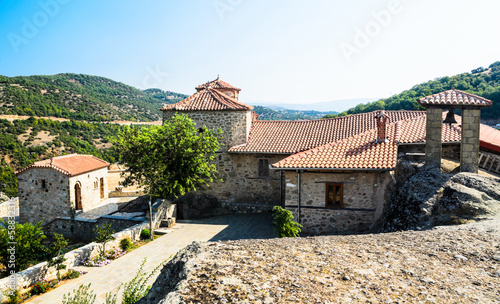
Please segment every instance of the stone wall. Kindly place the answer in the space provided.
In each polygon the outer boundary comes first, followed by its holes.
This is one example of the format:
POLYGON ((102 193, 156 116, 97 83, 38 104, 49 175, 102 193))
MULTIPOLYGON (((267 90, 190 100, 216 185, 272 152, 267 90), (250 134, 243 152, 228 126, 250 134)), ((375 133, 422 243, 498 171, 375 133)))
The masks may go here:
MULTIPOLYGON (((64 237, 70 239, 76 239, 86 241, 90 241, 95 237, 94 228, 109 223, 114 231, 120 231, 140 223, 146 223, 149 230, 149 215, 147 212, 146 221, 134 218, 130 218, 121 216, 106 215, 101 217, 96 220, 82 219, 77 218, 73 221, 68 217, 63 217, 55 219, 44 226, 44 230, 45 234, 51 235, 53 232, 63 234, 64 237), (71 226, 74 226, 73 233, 71 231, 71 226)), ((170 202, 166 200, 158 200, 152 205, 153 221, 153 225, 154 229, 158 228, 161 222, 161 220, 166 218, 170 202)))
POLYGON ((69 181, 69 177, 51 168, 34 168, 22 172, 18 176, 19 199, 20 215, 20 222, 23 223, 27 222, 36 223, 40 221, 48 222, 60 216, 69 216, 68 212, 72 206, 70 203, 69 192, 70 194, 69 181), (42 188, 43 184, 42 180, 45 180, 45 188, 42 188))
MULTIPOLYGON (((284 155, 254 154, 220 153, 216 162, 218 172, 218 176, 224 182, 215 182, 204 188, 199 192, 210 194, 215 196, 224 203, 243 204, 248 203, 264 205, 278 205, 280 202, 280 175, 279 171, 273 170, 269 170, 269 176, 263 177, 259 177, 258 166, 259 159, 268 159, 270 165, 284 158, 284 155)), ((235 211, 239 208, 235 207, 235 211)))
POLYGON ((122 169, 117 169, 119 170, 108 170, 107 177, 108 192, 115 191, 118 186, 122 187, 122 192, 134 192, 140 189, 138 186, 134 185, 126 187, 121 186, 120 183, 125 178, 120 175, 126 170, 122 169))
POLYGON ((252 111, 164 111, 163 117, 164 121, 169 119, 177 112, 188 115, 200 128, 203 124, 210 129, 216 129, 220 128, 223 132, 220 142, 224 145, 218 153, 215 162, 218 172, 218 176, 223 182, 214 182, 197 190, 203 193, 215 196, 224 204, 224 208, 238 212, 249 210, 269 211, 275 205, 280 204, 280 177, 279 172, 271 170, 268 177, 259 177, 258 170, 258 162, 260 158, 269 158, 269 165, 278 161, 289 155, 251 154, 227 153, 228 149, 233 146, 246 143, 250 130, 252 118, 252 111))
POLYGON ((197 127, 201 128, 204 124, 209 129, 217 130, 219 127, 223 133, 219 142, 223 144, 222 151, 226 151, 230 148, 234 146, 246 143, 250 131, 251 123, 251 111, 163 111, 163 121, 169 120, 172 117, 177 113, 185 114, 195 122, 197 127))
POLYGON ((100 205, 104 200, 108 199, 107 168, 101 168, 103 169, 96 170, 86 173, 75 176, 69 178, 70 200, 72 206, 75 206, 75 187, 76 183, 80 183, 81 187, 81 192, 82 208, 83 212, 94 208, 100 205), (101 177, 104 181, 103 189, 101 194, 101 177))
MULTIPOLYGON (((355 172, 342 173, 328 172, 307 172, 301 173, 301 222, 303 226, 303 232, 307 234, 336 233, 357 232, 369 229, 383 213, 387 189, 392 180, 390 172, 355 172), (337 209, 325 208, 325 199, 326 183, 343 183, 343 209, 337 209)), ((285 177, 286 187, 285 204, 297 221, 298 215, 298 174, 293 171, 285 171, 285 177)))

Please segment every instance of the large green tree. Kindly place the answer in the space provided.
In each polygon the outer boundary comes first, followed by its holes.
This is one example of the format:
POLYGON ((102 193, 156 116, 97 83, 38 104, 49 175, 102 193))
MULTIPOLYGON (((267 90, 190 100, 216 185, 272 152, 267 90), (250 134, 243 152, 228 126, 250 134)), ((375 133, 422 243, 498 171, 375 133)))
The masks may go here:
POLYGON ((188 191, 195 190, 197 186, 213 181, 217 173, 216 168, 212 161, 215 157, 215 152, 220 148, 216 132, 205 127, 197 128, 194 122, 186 116, 177 114, 170 121, 166 121, 162 126, 158 126, 139 128, 125 128, 114 142, 114 146, 121 162, 127 164, 123 186, 135 184, 143 185, 146 191, 152 195, 165 198, 183 195, 188 191))

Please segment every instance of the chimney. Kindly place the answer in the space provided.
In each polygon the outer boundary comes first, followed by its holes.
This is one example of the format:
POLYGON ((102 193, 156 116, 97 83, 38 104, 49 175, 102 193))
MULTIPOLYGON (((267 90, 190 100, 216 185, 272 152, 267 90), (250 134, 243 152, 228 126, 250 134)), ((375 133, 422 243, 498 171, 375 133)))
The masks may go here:
POLYGON ((377 121, 377 138, 376 143, 384 142, 388 142, 386 131, 386 127, 389 116, 385 114, 385 113, 382 109, 375 117, 377 121))

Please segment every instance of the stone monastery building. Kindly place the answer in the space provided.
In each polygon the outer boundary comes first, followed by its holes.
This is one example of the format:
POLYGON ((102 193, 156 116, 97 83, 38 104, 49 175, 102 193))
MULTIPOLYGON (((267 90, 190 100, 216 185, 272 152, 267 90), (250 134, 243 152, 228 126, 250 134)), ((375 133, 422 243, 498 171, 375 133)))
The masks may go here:
MULTIPOLYGON (((177 113, 186 114, 200 126, 204 125, 212 129, 220 128, 223 132, 221 140, 223 147, 219 152, 216 163, 220 177, 225 182, 216 182, 200 192, 214 196, 227 208, 242 211, 270 211, 274 205, 280 205, 291 211, 304 227, 303 231, 307 233, 330 233, 366 230, 376 223, 382 214, 389 184, 393 183, 398 157, 412 153, 416 155, 425 151, 426 131, 430 123, 427 118, 429 112, 441 128, 441 143, 437 149, 439 159, 441 154, 459 157, 461 138, 461 117, 455 114, 458 124, 444 124, 442 111, 432 107, 426 111, 379 111, 329 119, 301 121, 260 121, 250 106, 238 101, 240 89, 218 79, 196 87, 196 93, 182 101, 162 107, 164 122, 177 113)), ((474 108, 472 121, 476 121, 479 129, 479 108, 491 105, 491 101, 475 95, 453 89, 418 100, 422 105, 469 106, 474 108)), ((479 141, 481 149, 500 154, 500 131, 480 124, 481 134, 479 141)), ((477 159, 470 167, 477 171, 477 159)))
POLYGON ((108 198, 107 171, 108 163, 96 157, 89 155, 70 154, 39 161, 16 172, 18 180, 20 213, 20 223, 30 222, 35 223, 42 220, 45 225, 56 218, 70 216, 69 211, 74 208, 83 212, 96 207, 102 202, 108 198))

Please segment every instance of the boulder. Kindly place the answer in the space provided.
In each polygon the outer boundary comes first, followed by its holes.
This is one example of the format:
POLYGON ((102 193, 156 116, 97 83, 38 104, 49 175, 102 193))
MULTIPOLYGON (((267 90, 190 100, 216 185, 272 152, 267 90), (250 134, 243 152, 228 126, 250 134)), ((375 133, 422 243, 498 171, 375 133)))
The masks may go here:
MULTIPOLYGON (((423 229, 438 225, 461 224, 500 216, 500 179, 493 178, 471 173, 463 173, 450 174, 442 173, 438 170, 420 171, 404 182, 401 187, 396 187, 391 191, 389 202, 385 210, 382 231, 395 231, 413 229, 423 229)), ((410 168, 401 172, 411 172, 415 168, 410 168)))

